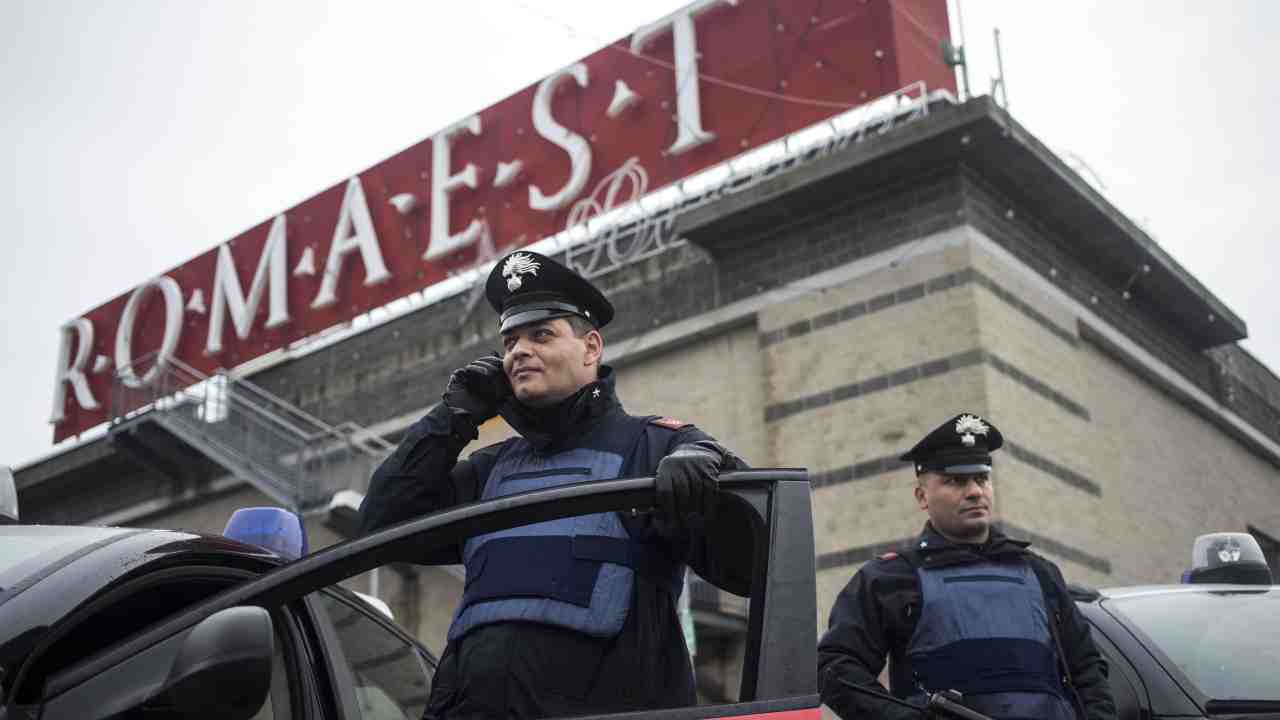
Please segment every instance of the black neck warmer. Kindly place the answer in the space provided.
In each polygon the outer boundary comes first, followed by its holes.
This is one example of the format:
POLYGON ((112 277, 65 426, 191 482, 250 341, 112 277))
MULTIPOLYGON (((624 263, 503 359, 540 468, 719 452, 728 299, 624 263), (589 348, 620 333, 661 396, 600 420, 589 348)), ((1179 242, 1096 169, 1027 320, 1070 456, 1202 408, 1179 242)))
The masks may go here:
POLYGON ((566 445, 567 441, 583 433, 593 421, 619 406, 614 389, 615 377, 612 368, 601 365, 599 379, 582 387, 573 394, 556 404, 539 408, 527 406, 512 397, 505 402, 499 412, 506 422, 531 444, 539 452, 554 450, 566 445))

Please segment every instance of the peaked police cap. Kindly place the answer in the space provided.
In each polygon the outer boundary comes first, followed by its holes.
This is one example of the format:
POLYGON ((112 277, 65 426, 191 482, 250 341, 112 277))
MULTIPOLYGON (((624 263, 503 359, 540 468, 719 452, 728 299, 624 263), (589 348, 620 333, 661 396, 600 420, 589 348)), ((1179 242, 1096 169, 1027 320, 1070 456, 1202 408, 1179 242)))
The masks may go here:
POLYGON ((597 328, 602 328, 612 319, 614 312, 612 305, 596 287, 573 271, 543 255, 527 251, 516 251, 499 260, 488 277, 485 290, 488 301, 500 317, 500 331, 504 332, 519 326, 550 319, 575 315, 586 319, 597 328))
POLYGON ((930 471, 951 475, 990 473, 992 461, 991 452, 1003 446, 1003 436, 997 428, 976 414, 962 413, 945 422, 933 430, 908 451, 900 456, 900 460, 913 462, 917 473, 930 471))

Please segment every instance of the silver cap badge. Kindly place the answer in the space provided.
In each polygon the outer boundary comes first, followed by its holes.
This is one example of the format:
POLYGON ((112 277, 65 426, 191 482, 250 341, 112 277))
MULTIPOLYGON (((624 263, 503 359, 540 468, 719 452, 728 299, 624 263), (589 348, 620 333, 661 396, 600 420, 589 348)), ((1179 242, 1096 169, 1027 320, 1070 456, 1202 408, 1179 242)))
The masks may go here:
POLYGON ((1230 538, 1225 545, 1219 550, 1218 555, 1220 561, 1224 563, 1233 563, 1239 561, 1241 554, 1241 547, 1238 541, 1230 538))
POLYGON ((975 434, 983 435, 987 435, 989 428, 979 417, 967 414, 961 416, 958 420, 955 427, 956 432, 961 435, 961 442, 967 447, 973 447, 976 441, 975 434))
POLYGON ((525 274, 536 275, 540 265, 529 255, 518 252, 508 257, 502 269, 502 276, 507 279, 508 292, 516 292, 523 284, 521 276, 525 274))

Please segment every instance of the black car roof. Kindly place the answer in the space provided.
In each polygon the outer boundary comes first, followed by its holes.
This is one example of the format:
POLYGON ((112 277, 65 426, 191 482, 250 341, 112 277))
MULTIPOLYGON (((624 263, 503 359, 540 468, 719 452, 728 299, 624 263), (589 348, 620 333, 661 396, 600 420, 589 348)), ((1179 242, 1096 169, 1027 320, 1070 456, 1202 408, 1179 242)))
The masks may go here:
POLYGON ((184 531, 113 527, 46 525, 0 525, 0 545, 9 551, 0 561, 0 604, 15 591, 33 583, 81 557, 95 551, 107 548, 123 538, 144 534, 151 540, 150 546, 141 552, 152 552, 175 543, 184 543, 180 548, 189 552, 223 554, 248 558, 281 560, 276 554, 266 549, 232 540, 222 536, 192 533, 184 531), (29 552, 23 552, 23 540, 29 540, 29 552))
POLYGON ((1152 585, 1128 586, 1104 588, 1097 591, 1102 599, 1119 599, 1150 595, 1195 594, 1230 592, 1241 592, 1280 591, 1280 585, 1215 584, 1199 583, 1189 583, 1187 584, 1152 585))
POLYGON ((1073 583, 1067 587, 1073 600, 1087 603, 1110 599, 1121 599, 1151 595, 1174 594, 1201 594, 1213 592, 1257 592, 1261 591, 1280 592, 1280 585, 1217 584, 1199 583, 1155 585, 1143 585, 1108 587, 1097 589, 1073 583))

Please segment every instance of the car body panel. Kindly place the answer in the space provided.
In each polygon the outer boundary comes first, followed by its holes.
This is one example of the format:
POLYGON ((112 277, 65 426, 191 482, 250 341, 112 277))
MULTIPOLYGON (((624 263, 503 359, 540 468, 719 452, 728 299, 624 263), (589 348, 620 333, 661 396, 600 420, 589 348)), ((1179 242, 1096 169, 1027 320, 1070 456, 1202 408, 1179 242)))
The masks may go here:
MULTIPOLYGON (((1118 608, 1115 601, 1152 595, 1187 596, 1201 595, 1208 592, 1267 592, 1266 586, 1211 585, 1186 584, 1121 587, 1101 589, 1089 599, 1077 598, 1077 606, 1090 624, 1098 640, 1099 649, 1112 665, 1112 684, 1118 695, 1122 690, 1115 685, 1122 680, 1134 686, 1146 717, 1177 717, 1184 718, 1209 717, 1206 706, 1208 699, 1161 649, 1157 643, 1118 608)), ((1269 717, 1280 717, 1280 713, 1242 715, 1257 720, 1269 717)), ((1280 592, 1280 586, 1270 586, 1270 593, 1280 592)), ((1280 696, 1280 681, 1277 681, 1277 695, 1280 696)), ((1227 715, 1213 715, 1221 719, 1227 715)))

